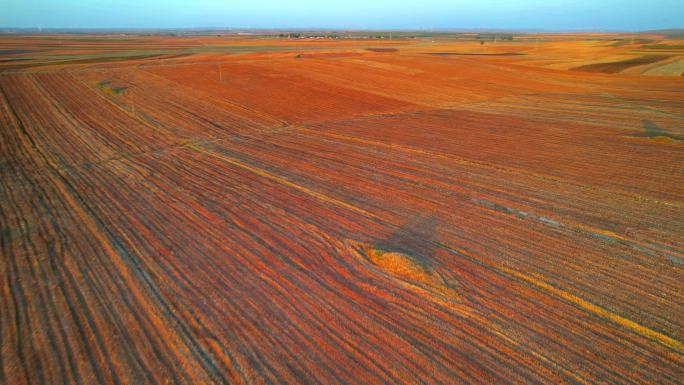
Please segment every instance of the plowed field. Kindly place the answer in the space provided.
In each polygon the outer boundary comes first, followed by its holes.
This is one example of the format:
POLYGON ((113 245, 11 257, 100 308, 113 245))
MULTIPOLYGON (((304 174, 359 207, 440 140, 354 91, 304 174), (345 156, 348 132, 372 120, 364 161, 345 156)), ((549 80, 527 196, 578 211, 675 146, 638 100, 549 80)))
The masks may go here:
POLYGON ((682 59, 681 42, 649 36, 634 43, 615 35, 537 35, 500 43, 444 39, 349 40, 206 37, 0 36, 0 384, 553 384, 681 384, 684 377, 684 79, 673 64, 682 59))

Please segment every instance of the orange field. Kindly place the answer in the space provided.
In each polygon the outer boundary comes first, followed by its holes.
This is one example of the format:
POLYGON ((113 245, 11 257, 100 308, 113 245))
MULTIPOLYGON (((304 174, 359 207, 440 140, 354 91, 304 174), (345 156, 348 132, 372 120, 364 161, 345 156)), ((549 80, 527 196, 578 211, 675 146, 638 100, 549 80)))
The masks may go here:
POLYGON ((656 35, 518 35, 511 41, 478 41, 451 36, 386 39, 283 39, 255 36, 0 35, 0 285, 0 384, 682 384, 684 367, 684 41, 656 35))

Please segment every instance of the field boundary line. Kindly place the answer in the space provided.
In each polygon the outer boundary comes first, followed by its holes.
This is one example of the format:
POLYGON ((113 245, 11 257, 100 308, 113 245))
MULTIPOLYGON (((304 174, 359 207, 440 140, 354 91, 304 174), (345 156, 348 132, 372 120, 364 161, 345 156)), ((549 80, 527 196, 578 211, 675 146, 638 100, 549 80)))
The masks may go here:
POLYGON ((322 201, 336 205, 377 220, 381 220, 380 217, 370 212, 340 200, 292 182, 284 178, 257 167, 251 166, 247 164, 228 156, 217 153, 217 152, 208 150, 195 144, 188 144, 187 147, 193 150, 215 158, 232 165, 246 170, 263 177, 297 190, 319 199, 322 201))

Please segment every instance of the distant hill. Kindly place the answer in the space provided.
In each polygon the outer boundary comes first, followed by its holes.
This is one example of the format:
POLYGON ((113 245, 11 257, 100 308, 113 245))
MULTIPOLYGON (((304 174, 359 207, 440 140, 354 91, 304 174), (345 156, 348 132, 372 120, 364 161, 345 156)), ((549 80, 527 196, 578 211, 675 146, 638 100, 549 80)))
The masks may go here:
POLYGON ((684 29, 661 29, 659 30, 654 30, 644 31, 642 32, 647 33, 660 34, 670 38, 684 38, 684 29))

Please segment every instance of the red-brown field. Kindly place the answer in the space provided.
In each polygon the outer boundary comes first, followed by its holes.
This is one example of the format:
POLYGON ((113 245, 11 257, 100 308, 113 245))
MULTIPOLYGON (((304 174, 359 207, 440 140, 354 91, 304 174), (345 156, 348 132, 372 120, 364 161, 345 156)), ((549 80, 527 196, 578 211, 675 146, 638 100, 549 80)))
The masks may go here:
POLYGON ((682 384, 684 367, 684 42, 656 36, 580 34, 515 37, 514 41, 480 43, 455 37, 383 39, 273 39, 257 37, 51 36, 0 36, 0 285, 0 384, 339 384, 682 384))

